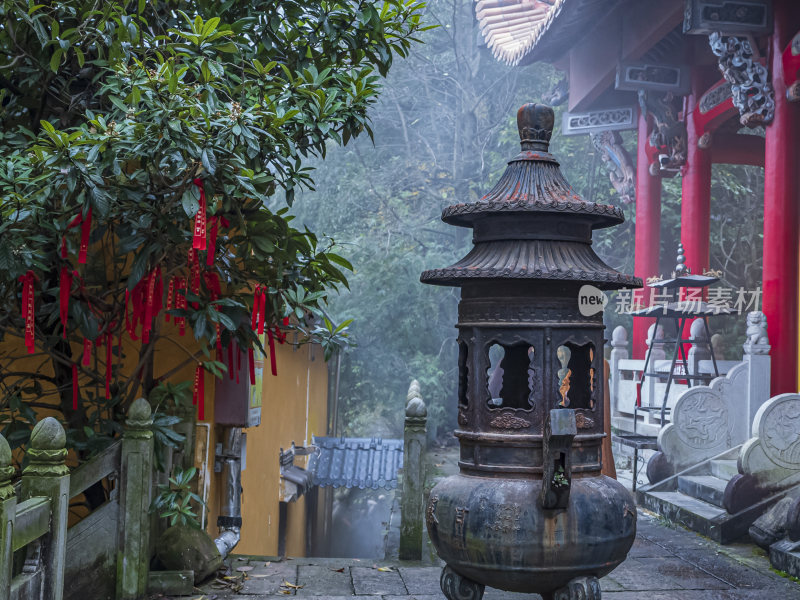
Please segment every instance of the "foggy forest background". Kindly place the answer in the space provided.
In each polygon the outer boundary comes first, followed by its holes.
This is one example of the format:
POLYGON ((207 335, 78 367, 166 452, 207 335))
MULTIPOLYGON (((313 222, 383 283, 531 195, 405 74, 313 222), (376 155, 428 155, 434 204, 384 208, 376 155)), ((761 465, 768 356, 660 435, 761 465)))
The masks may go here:
MULTIPOLYGON (((519 148, 515 119, 517 108, 526 102, 543 102, 563 75, 544 63, 510 69, 495 60, 483 43, 470 0, 428 0, 426 21, 439 27, 426 33, 409 58, 394 64, 378 103, 371 110, 374 144, 364 135, 344 148, 331 146, 325 159, 313 162, 315 190, 298 194, 292 209, 298 222, 335 240, 339 252, 354 264, 349 288, 331 302, 330 314, 338 322, 353 317, 350 333, 354 346, 341 353, 339 391, 339 435, 402 437, 402 416, 409 382, 418 379, 429 410, 429 435, 445 441, 455 425, 457 289, 423 285, 418 280, 422 270, 446 266, 461 258, 471 245, 471 230, 444 225, 440 219, 441 209, 453 203, 474 201, 491 188, 519 148)), ((713 172, 711 214, 711 268, 723 271, 721 286, 752 289, 760 285, 763 219, 763 168, 715 164, 713 172)), ((556 124, 551 147, 568 181, 585 200, 622 206, 627 220, 623 225, 594 233, 594 248, 602 259, 619 271, 633 273, 635 204, 622 204, 588 135, 565 137, 560 135, 561 105, 556 107, 556 124)), ((661 274, 668 276, 673 269, 680 232, 680 177, 663 180, 661 234, 661 274)), ((744 339, 744 317, 719 319, 727 358, 735 358, 744 339)), ((606 309, 607 334, 620 323, 631 329, 631 318, 606 309)), ((622 132, 626 148, 635 159, 636 131, 622 132)))

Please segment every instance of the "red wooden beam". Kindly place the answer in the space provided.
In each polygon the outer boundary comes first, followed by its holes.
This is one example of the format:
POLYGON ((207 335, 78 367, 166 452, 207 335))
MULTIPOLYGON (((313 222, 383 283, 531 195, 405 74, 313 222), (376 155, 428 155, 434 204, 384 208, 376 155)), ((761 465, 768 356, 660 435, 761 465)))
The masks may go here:
POLYGON ((765 139, 757 135, 735 134, 718 134, 713 137, 711 148, 711 160, 713 164, 737 164, 764 167, 765 161, 765 139))
POLYGON ((703 104, 703 98, 713 95, 716 91, 727 83, 723 78, 716 83, 706 90, 698 101, 695 107, 692 122, 695 128, 695 136, 700 137, 707 132, 712 132, 723 123, 735 115, 738 116, 738 110, 734 107, 732 96, 705 112, 700 109, 703 104))
MULTIPOLYGON (((655 151, 649 144, 649 132, 652 125, 646 117, 640 113, 638 129, 636 187, 635 248, 634 246, 635 257, 634 274, 644 280, 649 277, 659 275, 661 196, 662 183, 661 178, 650 174, 649 166, 653 159, 648 154, 648 149, 655 151)), ((632 358, 645 358, 647 330, 654 319, 640 318, 633 318, 632 351, 632 358)), ((649 303, 649 288, 644 288, 644 300, 649 303)))

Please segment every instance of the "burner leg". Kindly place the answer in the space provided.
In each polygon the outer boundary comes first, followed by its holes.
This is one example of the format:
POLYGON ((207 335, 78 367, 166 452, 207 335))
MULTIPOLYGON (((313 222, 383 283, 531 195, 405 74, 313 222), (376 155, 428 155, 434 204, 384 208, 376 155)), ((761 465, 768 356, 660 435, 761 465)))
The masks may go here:
POLYGON ((484 585, 463 577, 446 565, 443 569, 440 580, 440 584, 442 591, 448 600, 481 600, 483 596, 485 587, 484 585))
POLYGON ((543 600, 601 600, 601 590, 599 581, 596 577, 590 576, 573 578, 566 586, 548 594, 543 594, 543 600))

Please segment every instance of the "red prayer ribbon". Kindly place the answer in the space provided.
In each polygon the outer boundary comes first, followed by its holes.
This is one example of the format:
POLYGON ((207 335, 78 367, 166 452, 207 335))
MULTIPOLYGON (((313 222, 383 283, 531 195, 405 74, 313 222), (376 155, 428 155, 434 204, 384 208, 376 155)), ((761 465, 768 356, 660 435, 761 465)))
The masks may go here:
POLYGON ((35 293, 34 284, 36 277, 32 270, 28 270, 25 274, 18 279, 23 283, 22 296, 22 305, 21 310, 23 318, 25 321, 25 345, 29 354, 35 353, 35 293))
POLYGON ((262 289, 259 306, 258 330, 258 334, 262 335, 264 332, 266 317, 266 301, 267 297, 266 288, 262 289))
POLYGON ((206 210, 207 210, 204 186, 202 179, 197 178, 192 181, 199 189, 199 208, 195 216, 193 240, 192 248, 196 250, 206 250, 207 244, 206 234, 207 222, 206 210))
POLYGON ((206 266, 212 266, 215 258, 216 242, 218 234, 218 228, 220 225, 224 227, 229 227, 229 223, 228 220, 221 216, 213 216, 208 219, 209 229, 209 235, 206 262, 206 266))
MULTIPOLYGON (((187 305, 185 294, 179 293, 182 289, 185 293, 186 287, 186 280, 182 277, 177 280, 176 288, 175 305, 176 309, 186 309, 187 305)), ((175 320, 179 327, 179 336, 185 336, 185 330, 186 318, 183 316, 178 316, 175 320)))
POLYGON ((91 361, 91 356, 92 342, 89 338, 84 338, 83 345, 83 351, 82 366, 89 366, 91 361))
POLYGON ((175 307, 173 305, 174 298, 175 282, 176 278, 172 277, 169 283, 168 290, 167 303, 165 315, 165 322, 170 322, 170 315, 168 311, 175 307))
POLYGON ((77 410, 78 408, 79 389, 78 384, 78 372, 77 365, 73 363, 71 366, 72 368, 72 406, 73 410, 77 410))
POLYGON ((79 264, 85 264, 87 256, 90 232, 91 232, 92 214, 92 208, 90 205, 85 216, 82 220, 81 225, 81 238, 78 259, 79 264))
POLYGON ((258 326, 259 320, 259 311, 261 303, 260 301, 262 293, 260 285, 256 285, 254 293, 253 307, 252 311, 251 322, 251 330, 256 331, 258 326))
POLYGON ((202 365, 198 364, 195 373, 193 401, 193 405, 198 406, 198 420, 205 420, 204 411, 204 369, 202 365))
POLYGON ((275 348, 274 339, 272 328, 268 328, 267 332, 269 344, 269 350, 271 365, 271 371, 273 376, 277 376, 277 369, 275 348))

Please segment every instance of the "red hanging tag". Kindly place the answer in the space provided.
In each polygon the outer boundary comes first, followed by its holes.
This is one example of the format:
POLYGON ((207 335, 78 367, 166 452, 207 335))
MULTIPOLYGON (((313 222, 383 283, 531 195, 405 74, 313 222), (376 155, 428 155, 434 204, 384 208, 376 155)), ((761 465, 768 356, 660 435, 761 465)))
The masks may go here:
POLYGON ((216 343, 216 357, 217 361, 221 361, 223 357, 223 351, 221 337, 221 329, 220 324, 218 321, 215 325, 216 343))
POLYGON ((66 239, 66 236, 62 238, 61 249, 61 257, 62 259, 66 259, 68 255, 66 239))
POLYGON ((72 370, 72 409, 77 411, 78 407, 79 390, 78 383, 78 372, 77 365, 73 363, 71 366, 72 370))
POLYGON ((235 340, 231 339, 227 347, 228 361, 228 365, 229 377, 232 381, 234 377, 234 370, 233 349, 234 341, 235 340))
MULTIPOLYGON (((182 277, 177 280, 177 292, 175 300, 176 308, 181 309, 186 309, 187 305, 185 294, 179 293, 186 290, 186 280, 182 277)), ((179 335, 184 337, 185 333, 186 320, 185 316, 176 317, 176 322, 179 327, 179 335)))
POLYGON ((25 345, 29 354, 35 353, 35 293, 34 284, 36 277, 32 270, 28 270, 25 274, 18 279, 23 283, 22 296, 22 303, 21 310, 23 318, 25 322, 25 345))
POLYGON ((272 328, 268 328, 267 333, 269 344, 269 350, 271 365, 271 371, 273 376, 277 376, 277 370, 275 349, 274 338, 272 328))
POLYGON ((165 315, 165 322, 170 322, 171 315, 167 312, 173 308, 173 301, 175 282, 175 277, 172 277, 169 282, 168 289, 167 303, 165 315))
POLYGON ((255 376, 255 371, 254 352, 251 346, 248 350, 249 374, 250 385, 255 385, 256 381, 255 376))
POLYGON ((254 292, 254 296, 252 313, 251 320, 251 328, 253 331, 257 331, 259 320, 259 311, 261 303, 260 300, 262 292, 261 291, 261 286, 257 285, 254 292))
POLYGON ((89 240, 91 230, 92 216, 92 208, 90 205, 85 216, 81 224, 81 238, 78 259, 79 264, 85 264, 87 256, 89 240))
POLYGON ((266 288, 263 288, 260 299, 259 309, 259 313, 258 334, 262 335, 264 332, 266 317, 266 303, 267 297, 266 288))
POLYGON ((212 266, 214 261, 216 248, 216 243, 218 235, 218 229, 221 227, 229 227, 229 221, 224 217, 218 216, 209 218, 209 223, 210 227, 209 231, 208 250, 206 260, 207 266, 212 266))
POLYGON ((198 398, 199 382, 201 378, 202 372, 202 367, 199 363, 196 368, 194 380, 193 393, 192 403, 195 407, 198 403, 198 398))
POLYGON ((206 234, 207 218, 206 214, 207 210, 204 186, 202 179, 197 178, 192 181, 199 189, 199 208, 195 216, 192 248, 198 250, 205 250, 207 246, 206 234))
POLYGON ((112 355, 113 337, 111 331, 106 332, 106 357, 105 380, 105 397, 107 400, 111 398, 110 391, 110 387, 112 376, 112 355))
POLYGON ((144 317, 142 331, 142 340, 145 344, 149 342, 150 333, 152 329, 154 314, 154 300, 160 267, 156 267, 145 279, 146 283, 146 296, 144 312, 144 317))
POLYGON ((63 326, 63 338, 66 339, 69 301, 72 283, 73 274, 67 266, 62 266, 60 273, 59 300, 59 309, 60 319, 63 326))
POLYGON ((193 405, 198 406, 198 420, 205 420, 204 411, 204 369, 202 365, 198 364, 195 373, 193 401, 193 405))
POLYGON ((90 366, 91 356, 92 342, 89 338, 84 338, 83 345, 83 351, 82 366, 90 366))

